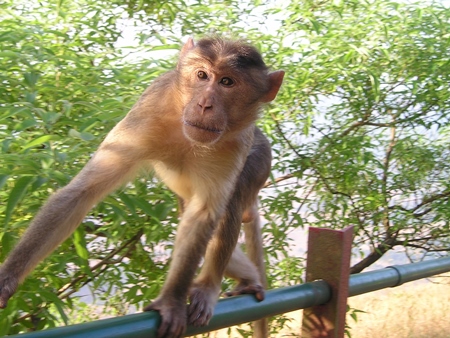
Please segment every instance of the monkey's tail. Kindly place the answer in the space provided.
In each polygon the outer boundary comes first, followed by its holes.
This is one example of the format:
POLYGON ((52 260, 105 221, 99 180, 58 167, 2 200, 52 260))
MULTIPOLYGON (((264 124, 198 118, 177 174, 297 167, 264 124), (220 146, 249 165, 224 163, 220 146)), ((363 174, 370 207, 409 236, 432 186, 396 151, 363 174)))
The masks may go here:
MULTIPOLYGON (((259 215, 250 222, 244 224, 244 228, 246 247, 246 251, 249 258, 257 268, 260 276, 260 280, 264 288, 267 289, 267 280, 265 268, 264 255, 263 249, 261 228, 260 223, 260 219, 259 215)), ((268 322, 267 318, 265 318, 254 322, 254 331, 253 338, 264 338, 268 337, 268 322)))

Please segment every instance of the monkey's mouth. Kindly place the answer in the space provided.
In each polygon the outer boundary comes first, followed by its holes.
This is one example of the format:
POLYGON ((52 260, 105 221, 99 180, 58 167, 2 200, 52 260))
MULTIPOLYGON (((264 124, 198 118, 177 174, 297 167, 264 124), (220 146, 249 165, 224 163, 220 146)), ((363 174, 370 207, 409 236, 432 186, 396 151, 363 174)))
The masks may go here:
POLYGON ((196 143, 207 145, 208 144, 212 144, 216 142, 220 139, 222 135, 224 130, 216 127, 216 126, 205 125, 201 123, 184 120, 183 123, 184 123, 183 130, 185 136, 190 140, 196 143))
POLYGON ((224 131, 221 129, 219 129, 215 127, 207 126, 200 124, 201 123, 192 122, 184 120, 185 121, 183 121, 186 126, 197 128, 205 131, 215 133, 220 134, 224 131))

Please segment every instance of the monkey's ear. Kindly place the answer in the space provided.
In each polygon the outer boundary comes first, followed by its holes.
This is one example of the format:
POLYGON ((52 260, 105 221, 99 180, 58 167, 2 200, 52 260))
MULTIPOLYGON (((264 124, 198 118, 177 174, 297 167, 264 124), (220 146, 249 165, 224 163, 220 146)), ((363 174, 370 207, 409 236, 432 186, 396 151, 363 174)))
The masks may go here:
POLYGON ((180 56, 182 56, 184 55, 195 47, 195 44, 193 38, 189 37, 187 42, 182 47, 180 56))
POLYGON ((269 81, 269 89, 267 93, 265 94, 261 100, 263 102, 269 102, 275 99, 276 96, 283 81, 284 76, 285 72, 282 70, 278 71, 276 71, 269 74, 268 73, 269 81))

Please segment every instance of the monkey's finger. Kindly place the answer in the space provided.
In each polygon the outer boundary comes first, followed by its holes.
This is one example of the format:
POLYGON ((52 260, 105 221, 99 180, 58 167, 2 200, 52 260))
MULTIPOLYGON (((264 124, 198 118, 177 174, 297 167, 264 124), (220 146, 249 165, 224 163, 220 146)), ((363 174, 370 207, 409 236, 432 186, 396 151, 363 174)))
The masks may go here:
POLYGON ((170 323, 167 322, 163 320, 161 323, 159 328, 158 329, 158 337, 161 338, 171 338, 172 336, 171 337, 169 330, 170 332, 170 323))
POLYGON ((236 296, 246 294, 253 294, 256 298, 259 302, 260 301, 264 300, 265 296, 265 292, 261 285, 250 285, 245 287, 234 290, 224 293, 225 296, 228 297, 236 296))
POLYGON ((168 334, 169 327, 169 323, 167 322, 166 317, 161 312, 161 308, 156 301, 151 303, 143 308, 144 313, 145 312, 152 311, 157 311, 160 313, 161 317, 161 323, 158 329, 157 333, 157 337, 162 338, 170 337, 168 334))
POLYGON ((158 330, 158 338, 179 338, 183 337, 186 329, 186 324, 184 318, 180 318, 176 316, 165 316, 162 321, 158 330))
POLYGON ((0 309, 6 308, 8 303, 9 298, 10 298, 13 293, 14 292, 7 292, 7 288, 5 287, 0 287, 0 309))
POLYGON ((0 271, 0 308, 6 308, 9 300, 11 296, 15 293, 18 284, 17 280, 18 279, 13 276, 8 275, 8 273, 3 272, 5 271, 0 271))
POLYGON ((158 311, 161 316, 161 322, 157 332, 157 338, 176 338, 183 337, 184 333, 186 329, 186 311, 185 307, 174 307, 164 303, 161 299, 157 299, 143 308, 144 311, 158 311))
POLYGON ((231 297, 236 296, 241 294, 238 292, 229 291, 224 293, 223 292, 223 296, 227 297, 231 297))
POLYGON ((6 308, 9 300, 12 294, 11 293, 7 293, 4 288, 0 288, 0 309, 6 308))
POLYGON ((264 290, 260 290, 262 291, 256 293, 255 296, 259 302, 260 301, 261 301, 265 299, 265 294, 264 290))
POLYGON ((195 313, 190 314, 189 319, 189 324, 198 327, 204 326, 208 324, 212 316, 212 312, 206 310, 202 310, 193 314, 195 313))
POLYGON ((8 302, 8 298, 0 296, 0 308, 3 309, 7 307, 8 302))
POLYGON ((156 311, 158 310, 152 307, 153 303, 152 303, 148 305, 143 308, 144 313, 145 312, 152 311, 154 310, 156 311))
POLYGON ((213 312, 213 308, 210 307, 204 300, 196 298, 197 299, 191 299, 191 302, 188 308, 188 323, 197 327, 204 326, 208 324, 212 316, 213 312))
POLYGON ((202 316, 202 310, 200 306, 199 302, 192 302, 192 300, 188 308, 188 323, 195 326, 201 326, 201 324, 199 321, 199 320, 202 316))

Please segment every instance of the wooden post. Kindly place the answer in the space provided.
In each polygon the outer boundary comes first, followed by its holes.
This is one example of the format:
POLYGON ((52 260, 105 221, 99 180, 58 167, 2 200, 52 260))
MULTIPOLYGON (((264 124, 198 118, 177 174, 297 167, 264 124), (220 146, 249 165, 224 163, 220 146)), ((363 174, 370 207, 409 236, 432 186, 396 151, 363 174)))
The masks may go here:
POLYGON ((306 282, 310 282, 321 279, 325 281, 330 285, 332 292, 331 300, 325 304, 308 308, 303 311, 303 317, 301 337, 306 338, 343 338, 345 331, 345 320, 346 316, 349 280, 351 249, 353 236, 353 225, 342 230, 334 230, 322 228, 310 228, 309 231, 307 261, 306 276, 306 282))

